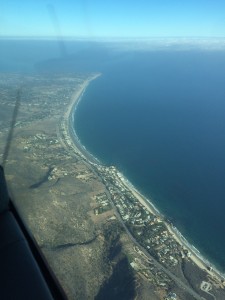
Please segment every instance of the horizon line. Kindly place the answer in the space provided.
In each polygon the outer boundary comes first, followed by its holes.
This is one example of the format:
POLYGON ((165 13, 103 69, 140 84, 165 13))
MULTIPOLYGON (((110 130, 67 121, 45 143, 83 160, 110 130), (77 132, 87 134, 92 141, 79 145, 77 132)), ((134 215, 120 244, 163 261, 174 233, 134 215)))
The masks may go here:
POLYGON ((171 39, 184 40, 202 40, 204 39, 209 40, 224 39, 225 41, 225 36, 141 36, 129 36, 125 37, 117 36, 94 36, 96 37, 91 36, 87 37, 88 36, 75 36, 71 35, 57 36, 46 36, 38 35, 34 36, 24 35, 0 35, 0 39, 16 39, 20 40, 24 39, 41 40, 41 39, 46 40, 56 40, 60 39, 71 40, 106 40, 108 41, 113 40, 111 41, 119 40, 123 41, 124 40, 152 40, 165 39, 173 40, 171 39))

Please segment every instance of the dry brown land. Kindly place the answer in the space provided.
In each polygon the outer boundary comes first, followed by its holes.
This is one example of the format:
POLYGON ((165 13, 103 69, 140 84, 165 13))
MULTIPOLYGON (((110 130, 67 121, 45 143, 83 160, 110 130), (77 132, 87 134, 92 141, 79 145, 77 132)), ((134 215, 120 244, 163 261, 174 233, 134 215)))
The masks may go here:
MULTIPOLYGON (((79 150, 68 144, 63 134, 58 133, 61 129, 60 124, 64 126, 65 116, 69 117, 68 108, 72 105, 71 101, 75 95, 79 95, 86 83, 93 75, 61 77, 57 75, 53 78, 34 76, 20 78, 15 75, 4 74, 0 76, 0 100, 1 114, 4 118, 0 124, 0 153, 3 153, 9 127, 13 105, 20 83, 28 82, 22 89, 21 100, 21 105, 5 170, 12 198, 24 220, 70 299, 163 299, 171 291, 177 293, 177 299, 194 299, 179 286, 142 253, 128 235, 111 205, 101 212, 99 208, 98 196, 107 195, 107 191, 101 179, 92 167, 79 154, 79 150)), ((200 285, 203 280, 210 281, 206 273, 187 260, 181 271, 185 284, 206 299, 212 299, 212 296, 200 291, 200 285), (195 271, 195 278, 191 275, 195 271)), ((225 299, 222 285, 214 282, 212 293, 219 299, 225 299)))

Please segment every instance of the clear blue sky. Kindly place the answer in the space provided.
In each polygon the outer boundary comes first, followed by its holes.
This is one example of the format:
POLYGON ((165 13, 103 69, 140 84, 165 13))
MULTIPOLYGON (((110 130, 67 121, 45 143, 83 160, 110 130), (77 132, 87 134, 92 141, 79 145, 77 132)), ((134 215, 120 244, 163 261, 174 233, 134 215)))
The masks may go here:
POLYGON ((61 33, 64 36, 87 37, 95 38, 100 37, 180 37, 191 37, 198 36, 209 37, 225 37, 225 0, 135 0, 61 0, 49 1, 41 0, 6 0, 0 2, 0 36, 6 35, 21 36, 54 36, 61 33))

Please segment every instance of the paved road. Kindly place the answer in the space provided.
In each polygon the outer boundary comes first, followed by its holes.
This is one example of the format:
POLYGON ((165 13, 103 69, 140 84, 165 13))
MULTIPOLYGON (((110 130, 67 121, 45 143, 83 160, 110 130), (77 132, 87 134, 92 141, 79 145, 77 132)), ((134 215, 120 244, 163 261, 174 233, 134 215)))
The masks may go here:
POLYGON ((115 213, 118 219, 121 223, 127 233, 130 238, 134 243, 147 257, 153 261, 155 266, 166 274, 181 288, 187 292, 195 298, 193 299, 201 300, 205 300, 205 298, 200 296, 199 294, 194 291, 191 287, 185 284, 182 280, 177 277, 165 267, 160 263, 146 251, 132 235, 124 223, 116 207, 111 199, 110 194, 109 192, 108 194, 109 198, 111 201, 111 203, 115 211, 115 213))
MULTIPOLYGON (((197 293, 189 286, 187 285, 161 264, 144 249, 132 235, 124 223, 116 207, 111 199, 110 193, 108 191, 108 195, 115 212, 115 214, 127 233, 130 238, 134 243, 148 258, 152 260, 157 268, 162 271, 170 277, 179 287, 183 289, 191 295, 197 300, 206 300, 197 293)), ((59 139, 62 144, 73 157, 74 154, 72 150, 71 152, 71 147, 67 145, 64 141, 62 133, 62 128, 58 128, 57 133, 59 139)), ((101 180, 102 182, 102 178, 95 172, 94 168, 84 161, 94 172, 101 180)))

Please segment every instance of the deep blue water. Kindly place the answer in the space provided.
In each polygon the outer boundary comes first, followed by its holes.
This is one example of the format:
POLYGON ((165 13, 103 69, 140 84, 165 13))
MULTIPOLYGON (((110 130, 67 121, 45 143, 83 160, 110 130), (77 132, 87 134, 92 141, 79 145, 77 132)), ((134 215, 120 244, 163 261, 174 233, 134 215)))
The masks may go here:
POLYGON ((75 126, 78 136, 87 149, 105 164, 117 166, 138 189, 145 195, 152 198, 157 208, 170 219, 188 239, 192 243, 205 255, 218 266, 225 271, 225 109, 225 55, 221 52, 200 52, 196 51, 178 52, 167 52, 135 53, 119 61, 104 68, 102 76, 90 84, 78 106, 76 113, 75 126))
POLYGON ((128 50, 128 52, 113 50, 112 44, 104 44, 86 41, 80 42, 66 41, 64 54, 60 52, 59 41, 0 40, 0 72, 38 72, 69 73, 101 71, 103 75, 91 83, 76 111, 75 126, 78 136, 87 149, 107 165, 116 165, 141 192, 152 199, 158 209, 168 217, 199 250, 225 271, 225 123, 225 54, 221 51, 163 51, 153 52, 128 50))

